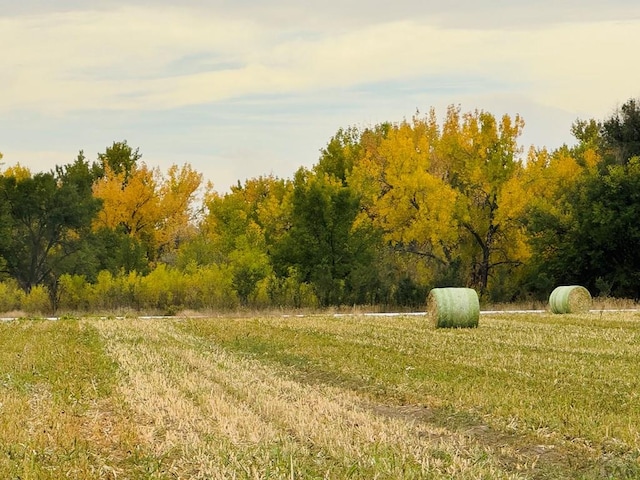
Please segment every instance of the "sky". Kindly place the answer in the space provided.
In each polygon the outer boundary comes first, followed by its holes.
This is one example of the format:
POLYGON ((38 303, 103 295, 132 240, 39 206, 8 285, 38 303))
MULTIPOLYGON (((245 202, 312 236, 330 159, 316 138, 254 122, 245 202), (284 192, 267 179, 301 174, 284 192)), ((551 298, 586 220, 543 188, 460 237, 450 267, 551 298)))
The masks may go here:
POLYGON ((484 110, 498 116, 520 114, 526 123, 520 142, 525 150, 530 146, 553 148, 575 143, 569 129, 576 119, 605 119, 630 98, 640 98, 640 67, 637 50, 640 40, 640 3, 636 0, 532 0, 525 2, 501 0, 385 0, 326 0, 306 3, 299 0, 183 0, 179 2, 164 0, 0 0, 0 149, 5 167, 19 163, 35 173, 73 162, 81 149, 90 161, 115 141, 124 141, 141 152, 143 162, 164 172, 172 165, 189 164, 222 193, 238 182, 267 175, 291 179, 298 168, 316 165, 322 149, 340 128, 373 126, 383 122, 398 122, 433 108, 442 122, 448 105, 459 105, 463 111, 484 110))

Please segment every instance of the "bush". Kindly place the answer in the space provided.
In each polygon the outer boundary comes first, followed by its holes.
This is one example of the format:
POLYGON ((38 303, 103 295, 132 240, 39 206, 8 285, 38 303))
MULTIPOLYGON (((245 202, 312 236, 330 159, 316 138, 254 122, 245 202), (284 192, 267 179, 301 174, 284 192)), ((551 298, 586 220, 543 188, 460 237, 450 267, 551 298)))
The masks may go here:
POLYGON ((8 312, 18 310, 20 309, 25 295, 23 290, 18 285, 16 280, 12 279, 9 279, 0 283, 0 312, 8 312))
POLYGON ((25 295, 22 301, 21 309, 28 313, 41 315, 46 314, 50 314, 52 310, 51 300, 49 295, 49 291, 47 287, 42 285, 36 285, 25 295))
POLYGON ((300 276, 295 268, 289 268, 287 276, 283 278, 271 275, 267 278, 264 287, 271 306, 301 308, 315 308, 320 304, 312 286, 306 283, 301 281, 300 276))
POLYGON ((138 296, 138 302, 142 309, 147 310, 161 310, 163 311, 174 310, 178 307, 184 305, 185 299, 186 283, 184 275, 178 270, 169 268, 164 264, 161 264, 146 276, 140 278, 139 287, 137 292, 138 296))
POLYGON ((85 276, 64 274, 59 279, 59 309, 70 311, 90 311, 93 299, 93 286, 87 282, 85 276))
POLYGON ((96 283, 93 288, 93 292, 91 304, 91 309, 111 311, 132 308, 139 309, 138 293, 140 281, 140 278, 136 272, 127 273, 121 272, 115 276, 108 271, 104 270, 99 273, 97 279, 96 283))
POLYGON ((232 272, 230 268, 226 266, 219 266, 214 264, 212 265, 200 267, 189 274, 185 281, 185 306, 194 309, 231 309, 237 307, 239 303, 238 297, 232 285, 232 272))

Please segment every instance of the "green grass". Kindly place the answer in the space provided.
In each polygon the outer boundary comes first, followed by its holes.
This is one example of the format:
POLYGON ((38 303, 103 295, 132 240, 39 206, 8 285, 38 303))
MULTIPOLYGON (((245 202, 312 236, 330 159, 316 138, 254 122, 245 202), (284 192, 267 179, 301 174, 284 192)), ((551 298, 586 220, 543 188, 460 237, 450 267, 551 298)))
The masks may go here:
POLYGON ((434 329, 425 317, 332 316, 137 320, 96 319, 24 320, 0 324, 0 478, 17 479, 92 478, 241 478, 288 479, 292 478, 567 479, 640 479, 640 315, 626 312, 576 315, 531 314, 482 316, 477 329, 434 329))
POLYGON ((572 316, 528 315, 483 317, 479 329, 439 330, 426 327, 422 317, 387 318, 363 317, 264 319, 209 321, 191 320, 185 328, 229 349, 261 360, 282 365, 290 375, 303 381, 329 383, 353 390, 374 402, 386 405, 418 405, 427 408, 429 422, 463 431, 482 432, 487 443, 505 442, 533 452, 543 451, 538 467, 548 472, 548 478, 635 478, 640 477, 640 362, 640 317, 635 313, 572 316), (550 451, 536 445, 554 445, 550 451))
POLYGON ((0 479, 116 478, 115 470, 122 467, 134 472, 144 472, 153 459, 140 461, 147 454, 139 448, 137 436, 124 417, 126 407, 116 391, 116 365, 103 351, 102 342, 96 330, 87 325, 81 326, 77 320, 23 320, 0 324, 0 434, 0 479))

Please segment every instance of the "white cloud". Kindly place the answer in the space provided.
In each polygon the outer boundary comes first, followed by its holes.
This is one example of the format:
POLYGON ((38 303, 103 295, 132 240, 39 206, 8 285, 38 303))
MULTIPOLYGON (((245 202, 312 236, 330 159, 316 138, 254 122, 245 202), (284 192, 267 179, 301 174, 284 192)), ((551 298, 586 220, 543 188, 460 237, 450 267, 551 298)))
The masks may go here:
POLYGON ((67 152, 52 150, 42 150, 36 149, 27 151, 8 149, 2 149, 3 158, 0 162, 0 170, 13 166, 20 165, 28 168, 32 173, 53 171, 57 165, 64 165, 72 163, 76 158, 72 152, 67 152))
POLYGON ((521 41, 525 61, 521 63, 521 71, 523 76, 535 82, 529 93, 532 99, 548 106, 579 112, 589 112, 593 117, 607 114, 615 102, 624 101, 630 97, 640 95, 640 63, 633 61, 635 45, 640 44, 640 20, 625 22, 608 22, 575 25, 571 24, 557 26, 545 32, 536 32, 527 39, 527 43, 521 41))
POLYGON ((1 50, 0 61, 9 74, 0 79, 0 109, 30 108, 54 113, 80 109, 164 109, 249 95, 283 93, 350 87, 360 84, 408 78, 441 76, 486 78, 528 86, 538 100, 561 108, 602 108, 613 88, 615 96, 632 94, 640 74, 640 66, 631 60, 640 41, 640 21, 563 24, 542 28, 512 30, 496 29, 449 29, 411 20, 377 23, 343 31, 311 32, 279 31, 241 19, 234 20, 194 9, 126 7, 110 11, 76 11, 37 16, 8 17, 0 21, 0 43, 14 46, 1 50), (203 58, 196 69, 185 58, 203 58))
MULTIPOLYGON (((58 109, 93 108, 164 108, 223 99, 243 95, 341 87, 410 76, 454 74, 469 74, 531 82, 542 80, 565 92, 564 83, 572 83, 570 91, 576 92, 592 86, 597 77, 629 67, 628 81, 617 77, 616 82, 626 89, 638 78, 638 71, 630 59, 640 39, 640 22, 581 24, 568 24, 530 31, 478 30, 448 30, 409 21, 373 25, 340 34, 307 39, 275 38, 275 34, 252 24, 217 20, 215 16, 204 18, 188 11, 127 8, 107 13, 97 12, 68 13, 4 20, 1 26, 3 44, 19 46, 3 50, 2 62, 12 74, 3 81, 2 107, 15 107, 25 103, 58 109), (197 54, 209 55, 242 67, 195 73, 167 71, 172 62, 197 54)), ((565 102, 564 94, 549 97, 565 102)))
MULTIPOLYGON (((11 46, 0 51, 0 62, 11 75, 0 80, 3 93, 0 98, 0 106, 14 108, 26 105, 32 108, 59 110, 82 108, 106 108, 136 105, 135 98, 139 92, 163 92, 163 78, 181 72, 166 72, 166 66, 174 59, 203 52, 225 58, 243 56, 259 41, 254 37, 260 33, 255 27, 245 22, 201 15, 177 9, 160 9, 122 8, 108 12, 96 11, 65 12, 46 15, 9 17, 0 20, 0 43, 11 46)), ((169 78, 165 82, 170 86, 173 81, 169 78)))

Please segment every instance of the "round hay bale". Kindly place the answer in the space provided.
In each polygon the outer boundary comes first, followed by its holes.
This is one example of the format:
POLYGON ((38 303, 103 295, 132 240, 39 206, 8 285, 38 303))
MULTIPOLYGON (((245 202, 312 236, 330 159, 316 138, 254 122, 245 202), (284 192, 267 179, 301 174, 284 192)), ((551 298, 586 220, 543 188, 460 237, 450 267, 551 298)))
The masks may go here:
POLYGON ((480 309, 478 296, 475 290, 468 288, 435 288, 430 291, 427 301, 427 311, 429 315, 434 321, 436 328, 453 328, 478 327, 480 309))
POLYGON ((592 305, 592 298, 589 292, 585 287, 577 285, 569 285, 567 286, 557 286, 552 292, 549 298, 549 305, 552 312, 556 314, 577 313, 584 313, 589 311, 592 305))

